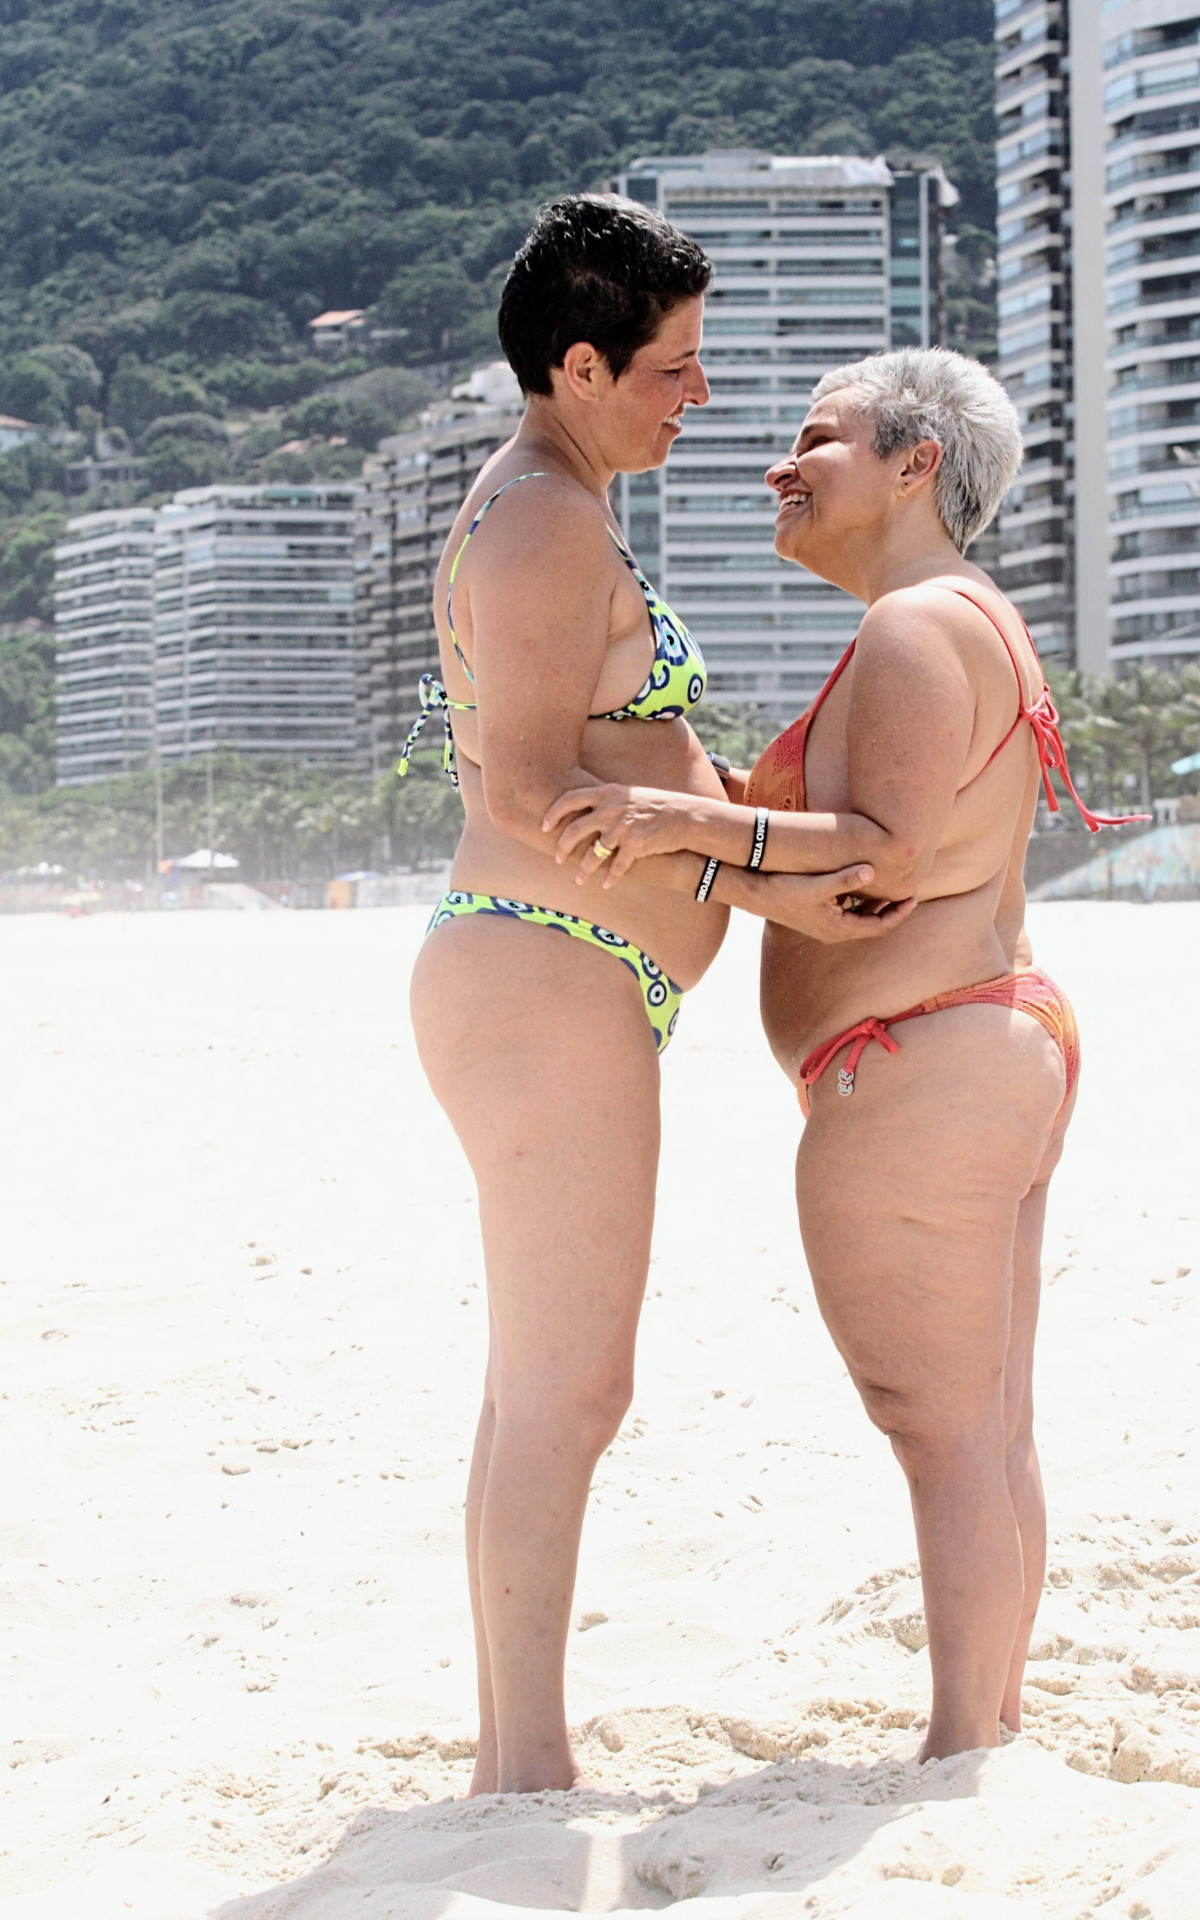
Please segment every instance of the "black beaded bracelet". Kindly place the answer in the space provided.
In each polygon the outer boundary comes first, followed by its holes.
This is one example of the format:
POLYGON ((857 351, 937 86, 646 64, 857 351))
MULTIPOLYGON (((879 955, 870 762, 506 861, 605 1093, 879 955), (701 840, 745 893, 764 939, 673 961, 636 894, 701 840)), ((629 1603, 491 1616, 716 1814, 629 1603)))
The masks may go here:
POLYGON ((761 866, 765 854, 769 821, 769 811, 764 807, 760 807, 756 809, 752 851, 747 865, 748 870, 757 871, 761 866))
POLYGON ((717 874, 721 865, 720 860, 714 857, 708 859, 695 894, 695 900, 701 904, 707 901, 717 874))

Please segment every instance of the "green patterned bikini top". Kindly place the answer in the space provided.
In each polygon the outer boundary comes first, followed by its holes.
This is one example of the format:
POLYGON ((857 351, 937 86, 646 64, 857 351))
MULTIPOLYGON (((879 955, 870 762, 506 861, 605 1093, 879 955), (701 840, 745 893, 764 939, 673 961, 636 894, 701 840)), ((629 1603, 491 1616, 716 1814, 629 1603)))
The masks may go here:
MULTIPOLYGON (((667 721, 686 716, 701 700, 708 680, 704 662, 696 641, 651 586, 620 534, 608 523, 608 533, 638 584, 647 603, 654 642, 654 660, 644 685, 627 704, 615 710, 589 715, 589 719, 621 722, 629 720, 667 721)), ((431 675, 423 675, 418 685, 421 712, 401 752, 399 772, 405 774, 415 744, 432 710, 442 710, 445 739, 443 762, 453 784, 458 785, 450 711, 475 711, 474 703, 451 701, 442 683, 431 675)), ((505 491, 523 481, 551 475, 543 471, 516 476, 487 498, 474 517, 452 562, 447 590, 447 621, 454 650, 468 680, 473 684, 473 676, 459 644, 453 621, 452 598, 456 576, 464 551, 488 510, 505 491)))

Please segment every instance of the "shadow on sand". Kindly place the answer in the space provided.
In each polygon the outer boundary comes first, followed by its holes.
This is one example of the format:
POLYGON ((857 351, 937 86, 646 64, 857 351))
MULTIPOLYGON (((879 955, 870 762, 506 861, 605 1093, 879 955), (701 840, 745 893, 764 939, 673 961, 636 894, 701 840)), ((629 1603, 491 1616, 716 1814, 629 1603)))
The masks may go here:
POLYGON ((984 1753, 969 1753, 924 1770, 904 1758, 845 1765, 807 1756, 763 1768, 686 1802, 667 1795, 555 1793, 479 1797, 396 1810, 369 1805, 359 1810, 327 1859, 301 1878, 225 1903, 210 1916, 213 1920, 410 1920, 480 1920, 494 1906, 581 1912, 658 1909, 703 1894, 710 1900, 767 1892, 799 1894, 853 1860, 875 1834, 929 1800, 974 1798, 984 1753))

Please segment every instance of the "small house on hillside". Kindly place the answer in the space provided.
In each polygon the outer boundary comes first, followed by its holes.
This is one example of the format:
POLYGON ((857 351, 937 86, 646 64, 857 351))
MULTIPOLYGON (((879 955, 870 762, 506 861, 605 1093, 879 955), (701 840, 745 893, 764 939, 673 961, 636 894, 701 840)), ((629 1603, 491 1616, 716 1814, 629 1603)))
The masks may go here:
POLYGON ((38 425, 13 417, 0 414, 0 452, 6 452, 16 447, 27 444, 41 436, 43 430, 38 425))
POLYGON ((308 323, 314 347, 319 351, 340 352, 355 344, 365 325, 364 310, 331 310, 318 315, 308 323))

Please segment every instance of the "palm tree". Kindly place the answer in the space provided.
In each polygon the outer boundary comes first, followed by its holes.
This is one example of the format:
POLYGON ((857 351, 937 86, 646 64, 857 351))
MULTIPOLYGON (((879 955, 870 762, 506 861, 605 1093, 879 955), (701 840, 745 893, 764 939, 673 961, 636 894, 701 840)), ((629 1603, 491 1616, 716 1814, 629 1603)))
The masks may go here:
POLYGON ((1163 670, 1138 664, 1132 666, 1127 676, 1103 682, 1101 692, 1102 709, 1118 725, 1123 752, 1121 757, 1132 761, 1140 787, 1140 805, 1144 812, 1152 811, 1152 772, 1155 755, 1175 734, 1183 719, 1179 707, 1180 686, 1176 676, 1163 670))
POLYGON ((1077 670, 1057 670, 1050 674, 1052 693, 1060 714, 1062 736, 1074 762, 1077 756, 1083 759, 1086 769, 1080 788, 1089 793, 1097 767, 1102 774, 1105 809, 1115 809, 1117 773, 1123 747, 1123 738, 1118 722, 1103 709, 1103 683, 1077 670))

